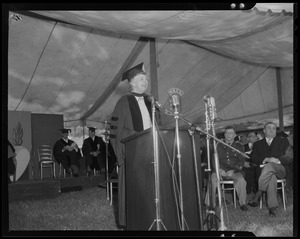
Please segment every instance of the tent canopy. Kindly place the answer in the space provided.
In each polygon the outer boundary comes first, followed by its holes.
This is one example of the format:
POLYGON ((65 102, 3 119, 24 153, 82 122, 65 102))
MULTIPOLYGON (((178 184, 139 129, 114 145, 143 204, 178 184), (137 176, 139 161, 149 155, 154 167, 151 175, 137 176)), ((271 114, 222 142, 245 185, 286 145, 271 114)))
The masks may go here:
MULTIPOLYGON (((129 90, 128 82, 121 82, 122 72, 143 61, 149 76, 149 88, 146 93, 155 95, 164 108, 170 108, 168 91, 171 87, 183 90, 181 116, 198 125, 205 126, 205 110, 204 97, 209 95, 215 98, 217 112, 216 129, 219 130, 230 124, 241 130, 259 128, 268 120, 278 123, 278 103, 282 106, 285 127, 293 124, 293 4, 257 4, 250 10, 225 10, 151 11, 9 11, 8 32, 8 110, 27 111, 34 113, 63 114, 66 126, 82 125, 83 121, 89 126, 103 127, 104 120, 110 122, 110 116, 118 99, 129 90)), ((174 119, 162 111, 162 123, 166 126, 174 126, 174 119)))

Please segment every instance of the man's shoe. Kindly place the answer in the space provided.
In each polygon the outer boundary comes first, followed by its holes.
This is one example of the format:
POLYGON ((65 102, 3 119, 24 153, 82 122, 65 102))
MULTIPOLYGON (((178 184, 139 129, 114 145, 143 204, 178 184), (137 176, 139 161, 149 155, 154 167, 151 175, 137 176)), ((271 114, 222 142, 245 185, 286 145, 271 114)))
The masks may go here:
POLYGON ((276 207, 273 207, 269 209, 269 215, 275 217, 276 217, 276 207))
POLYGON ((248 202, 248 205, 252 207, 256 207, 260 204, 256 201, 254 200, 252 200, 248 202))
POLYGON ((259 204, 260 199, 262 196, 262 191, 260 190, 258 190, 252 200, 249 200, 251 201, 247 204, 252 207, 257 207, 259 204))
POLYGON ((241 210, 244 211, 248 211, 248 209, 246 205, 245 204, 241 206, 241 210))

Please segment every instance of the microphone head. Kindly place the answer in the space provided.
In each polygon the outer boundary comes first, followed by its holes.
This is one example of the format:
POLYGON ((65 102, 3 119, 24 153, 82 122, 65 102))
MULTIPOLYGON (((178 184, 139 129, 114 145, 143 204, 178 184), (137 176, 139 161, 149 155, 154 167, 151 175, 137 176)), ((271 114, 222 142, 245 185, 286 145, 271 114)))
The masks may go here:
POLYGON ((177 109, 180 105, 181 108, 181 97, 184 93, 183 91, 177 88, 172 88, 168 90, 168 92, 170 100, 170 105, 172 109, 173 107, 177 109))

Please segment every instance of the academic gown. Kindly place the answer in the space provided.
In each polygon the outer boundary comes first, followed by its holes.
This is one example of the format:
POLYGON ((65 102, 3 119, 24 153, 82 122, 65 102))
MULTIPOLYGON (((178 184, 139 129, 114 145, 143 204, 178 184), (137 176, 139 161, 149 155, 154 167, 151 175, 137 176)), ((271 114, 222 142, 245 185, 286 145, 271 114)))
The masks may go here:
MULTIPOLYGON (((133 94, 129 93, 120 98, 117 103, 113 112, 111 120, 111 141, 115 154, 117 158, 118 170, 118 194, 119 216, 119 224, 126 227, 125 200, 125 172, 124 168, 125 154, 125 145, 121 141, 126 138, 139 132, 143 131, 142 116, 136 99, 133 94)), ((148 101, 146 97, 144 97, 145 103, 151 118, 152 118, 151 102, 148 101)), ((159 111, 157 109, 156 118, 158 124, 160 123, 159 119, 160 119, 159 111)))
POLYGON ((80 166, 80 160, 79 162, 81 155, 80 150, 79 148, 77 152, 74 150, 70 151, 66 150, 63 152, 62 151, 63 148, 68 145, 70 146, 75 142, 69 139, 67 144, 62 138, 56 142, 53 147, 53 153, 54 159, 60 164, 61 162, 63 166, 66 170, 72 165, 76 166, 74 169, 73 167, 74 173, 78 173, 78 170, 80 166), (66 166, 66 158, 69 158, 70 160, 70 165, 66 166))
POLYGON ((101 137, 97 136, 96 135, 93 142, 93 139, 90 137, 85 139, 83 143, 82 150, 83 155, 86 157, 86 161, 88 166, 91 166, 93 163, 95 159, 99 167, 99 170, 105 167, 105 161, 104 163, 105 157, 105 153, 106 147, 104 142, 101 137), (99 149, 100 153, 97 157, 92 156, 90 153, 98 150, 98 146, 96 145, 99 145, 99 149))

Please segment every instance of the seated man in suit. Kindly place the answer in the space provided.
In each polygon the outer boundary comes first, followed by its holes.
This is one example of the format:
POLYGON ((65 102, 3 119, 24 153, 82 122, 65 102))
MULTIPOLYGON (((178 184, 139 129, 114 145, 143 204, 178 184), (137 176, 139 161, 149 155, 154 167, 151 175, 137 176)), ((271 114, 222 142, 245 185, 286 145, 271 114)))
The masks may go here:
POLYGON ((62 134, 62 138, 57 141, 54 145, 53 150, 54 159, 60 164, 60 162, 65 170, 66 170, 67 174, 71 174, 72 173, 75 177, 79 177, 78 176, 80 165, 81 154, 80 149, 79 150, 77 143, 72 140, 68 139, 68 134, 70 130, 71 129, 61 129, 62 134))
POLYGON ((100 172, 101 173, 106 170, 105 169, 105 144, 101 137, 95 135, 95 130, 97 130, 93 127, 89 127, 89 137, 85 139, 83 143, 82 150, 83 155, 86 159, 87 171, 90 175, 92 169, 97 168, 100 172))
POLYGON ((258 165, 256 173, 256 176, 260 178, 258 178, 258 190, 254 197, 248 204, 253 207, 259 206, 259 201, 262 195, 262 191, 267 193, 267 205, 269 209, 269 214, 272 216, 276 216, 276 209, 278 205, 277 194, 277 178, 281 179, 286 177, 286 171, 284 167, 281 163, 281 158, 285 153, 289 145, 289 141, 285 138, 276 136, 276 127, 275 123, 271 122, 267 122, 264 127, 265 138, 254 143, 253 150, 251 155, 251 159, 254 163, 258 165))
POLYGON ((245 179, 247 183, 247 194, 251 193, 251 191, 255 193, 256 193, 257 189, 256 172, 256 168, 255 170, 256 165, 251 161, 251 158, 252 150, 254 142, 256 142, 258 138, 254 131, 250 131, 247 136, 247 139, 248 143, 244 145, 244 150, 246 154, 250 157, 250 159, 246 159, 243 170, 245 173, 245 179))

